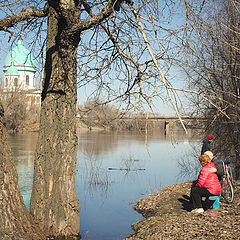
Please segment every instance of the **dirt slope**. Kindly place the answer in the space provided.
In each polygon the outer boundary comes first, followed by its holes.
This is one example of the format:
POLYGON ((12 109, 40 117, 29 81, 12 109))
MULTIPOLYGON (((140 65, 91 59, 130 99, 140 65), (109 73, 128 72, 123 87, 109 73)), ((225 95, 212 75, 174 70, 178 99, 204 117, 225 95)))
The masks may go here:
POLYGON ((189 195, 191 186, 191 182, 173 185, 163 189, 161 193, 148 196, 147 198, 140 199, 135 206, 135 210, 142 214, 146 219, 140 221, 131 226, 136 233, 125 240, 137 240, 142 239, 146 240, 165 239, 173 239, 177 240, 184 239, 205 239, 209 240, 218 239, 229 239, 240 240, 240 180, 235 183, 235 198, 233 204, 226 204, 222 198, 221 201, 221 210, 208 210, 201 214, 192 213, 190 212, 192 207, 189 201, 189 195))

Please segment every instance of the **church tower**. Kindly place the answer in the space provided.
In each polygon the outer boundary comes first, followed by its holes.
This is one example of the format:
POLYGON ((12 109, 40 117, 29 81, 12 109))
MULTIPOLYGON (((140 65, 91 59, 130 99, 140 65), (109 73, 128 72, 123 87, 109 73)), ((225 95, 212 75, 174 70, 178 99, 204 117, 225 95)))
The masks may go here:
POLYGON ((26 94, 29 104, 40 104, 41 90, 36 88, 35 81, 35 75, 36 69, 31 52, 24 47, 22 38, 20 37, 18 40, 17 45, 7 54, 3 68, 4 76, 4 81, 3 88, 2 92, 4 93, 16 91, 20 91, 26 94))
POLYGON ((34 78, 36 70, 35 64, 34 64, 32 56, 29 50, 26 49, 23 45, 23 41, 20 37, 17 43, 17 46, 12 49, 7 55, 6 60, 5 58, 4 73, 4 89, 9 90, 15 88, 23 90, 31 90, 35 89, 35 80, 34 78))

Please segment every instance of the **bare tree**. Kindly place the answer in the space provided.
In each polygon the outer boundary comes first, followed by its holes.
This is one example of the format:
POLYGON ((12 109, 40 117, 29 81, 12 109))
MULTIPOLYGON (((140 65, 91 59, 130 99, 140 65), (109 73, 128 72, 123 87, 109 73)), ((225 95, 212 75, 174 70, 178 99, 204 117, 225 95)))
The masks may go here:
POLYGON ((90 130, 93 126, 97 126, 109 129, 116 129, 117 123, 120 119, 122 114, 117 108, 110 104, 102 104, 100 100, 96 100, 94 101, 89 101, 84 104, 84 105, 78 112, 80 115, 81 120, 87 125, 90 130))
POLYGON ((39 115, 40 105, 35 103, 31 102, 31 97, 26 95, 26 92, 22 91, 19 89, 15 89, 15 90, 7 92, 2 92, 0 97, 3 105, 5 114, 4 115, 5 125, 7 129, 8 130, 14 133, 16 133, 20 131, 23 131, 26 127, 33 128, 34 126, 39 124, 39 115))
MULTIPOLYGON (((76 197, 75 184, 76 148, 77 144, 76 129, 77 73, 79 86, 96 86, 93 95, 96 99, 103 93, 107 94, 104 103, 118 99, 127 101, 128 105, 140 109, 144 100, 150 110, 154 98, 158 97, 171 102, 177 114, 181 120, 179 106, 180 102, 176 91, 187 91, 183 89, 174 88, 168 73, 176 60, 180 62, 183 49, 184 33, 190 29, 177 27, 172 28, 168 21, 177 19, 178 7, 173 1, 148 1, 142 0, 133 4, 131 0, 115 0, 101 1, 71 0, 51 1, 19 1, 1 1, 2 8, 6 14, 4 19, 0 20, 0 30, 8 32, 14 38, 14 27, 20 28, 23 33, 36 30, 32 46, 36 45, 40 36, 44 35, 45 19, 47 19, 47 30, 45 52, 43 56, 46 60, 45 65, 39 135, 35 157, 34 168, 34 182, 31 200, 30 212, 34 218, 44 225, 46 231, 55 236, 62 235, 68 236, 77 235, 79 231, 79 216, 80 206, 76 197), (23 10, 19 12, 20 6, 23 10)), ((193 5, 197 8, 191 10, 199 15, 205 5, 205 1, 193 5)), ((0 229, 2 235, 13 232, 9 229, 0 229)), ((19 233, 15 232, 16 236, 22 236, 22 229, 18 228, 19 233)), ((19 207, 27 215, 22 203, 19 207)), ((6 155, 1 161, 7 161, 6 155)), ((186 5, 186 0, 180 2, 186 5)))
POLYGON ((1 154, 0 163, 0 179, 1 183, 0 198, 0 215, 1 213, 0 221, 1 225, 0 229, 1 239, 6 240, 16 237, 19 239, 46 239, 46 235, 43 233, 43 229, 41 225, 35 221, 29 213, 25 205, 19 189, 16 169, 11 153, 10 147, 8 143, 6 129, 4 125, 4 119, 3 121, 4 113, 3 107, 0 103, 0 156, 1 154))
POLYGON ((189 72, 191 79, 191 85, 194 90, 205 95, 213 104, 201 98, 193 97, 196 114, 204 115, 207 121, 205 127, 205 132, 211 132, 216 136, 215 140, 214 149, 215 153, 224 159, 232 155, 235 157, 230 160, 235 164, 236 178, 240 178, 240 155, 239 151, 240 143, 239 133, 240 125, 240 107, 239 103, 240 95, 240 83, 239 76, 240 70, 239 66, 240 62, 240 50, 239 46, 240 42, 240 17, 239 12, 240 8, 239 1, 228 1, 222 0, 216 2, 215 7, 209 12, 208 19, 200 19, 196 25, 199 28, 197 32, 200 37, 191 42, 197 45, 191 45, 194 50, 195 54, 192 59, 189 72))
MULTIPOLYGON (((40 127, 39 135, 34 166, 34 182, 31 200, 30 213, 40 222, 45 226, 46 231, 51 231, 51 235, 77 235, 79 231, 79 216, 80 206, 76 197, 75 184, 76 149, 77 143, 75 117, 76 119, 77 81, 77 48, 83 31, 95 26, 111 15, 116 9, 119 10, 122 1, 95 2, 97 8, 94 16, 84 19, 81 15, 83 12, 83 1, 76 1, 66 0, 61 2, 50 1, 44 6, 40 3, 34 2, 18 1, 14 2, 8 1, 4 2, 4 6, 11 12, 6 18, 0 21, 0 30, 2 30, 10 32, 10 28, 22 21, 27 21, 29 27, 33 23, 36 18, 48 17, 46 55, 45 72, 42 96, 40 127), (27 6, 19 13, 14 12, 14 7, 19 4, 23 7, 27 6), (32 7, 28 6, 32 3, 32 7)), ((13 234, 16 238, 23 234, 21 228, 1 228, 1 236, 7 236, 13 234)), ((22 203, 19 207, 27 216, 27 212, 22 203)), ((5 219, 5 221, 12 223, 11 219, 5 219)), ((5 156, 1 161, 7 161, 8 160, 5 156)), ((12 173, 15 177, 17 173, 12 173)))

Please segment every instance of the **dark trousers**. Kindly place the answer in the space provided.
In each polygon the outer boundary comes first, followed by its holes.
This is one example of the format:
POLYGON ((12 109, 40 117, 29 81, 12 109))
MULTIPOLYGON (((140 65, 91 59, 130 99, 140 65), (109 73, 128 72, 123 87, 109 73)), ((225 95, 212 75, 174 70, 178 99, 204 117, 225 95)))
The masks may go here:
POLYGON ((202 187, 193 186, 191 189, 191 200, 193 204, 193 208, 195 209, 196 208, 202 208, 202 197, 207 197, 212 196, 214 195, 210 193, 206 188, 202 187))

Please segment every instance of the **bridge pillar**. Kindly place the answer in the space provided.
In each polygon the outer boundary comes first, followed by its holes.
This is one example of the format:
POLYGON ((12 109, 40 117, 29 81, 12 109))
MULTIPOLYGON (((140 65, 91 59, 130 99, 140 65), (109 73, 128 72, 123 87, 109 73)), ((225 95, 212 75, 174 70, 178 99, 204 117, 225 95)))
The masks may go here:
POLYGON ((169 132, 169 121, 164 121, 164 135, 167 135, 169 132))

